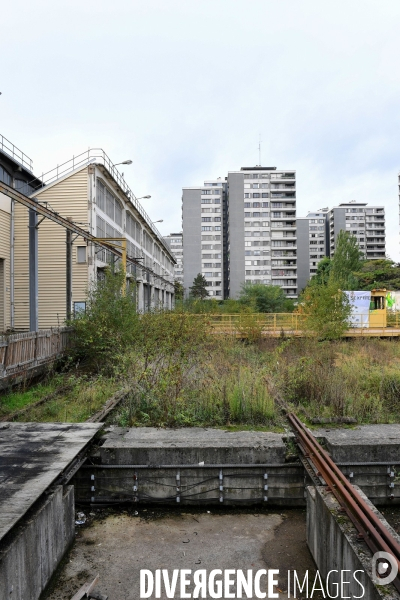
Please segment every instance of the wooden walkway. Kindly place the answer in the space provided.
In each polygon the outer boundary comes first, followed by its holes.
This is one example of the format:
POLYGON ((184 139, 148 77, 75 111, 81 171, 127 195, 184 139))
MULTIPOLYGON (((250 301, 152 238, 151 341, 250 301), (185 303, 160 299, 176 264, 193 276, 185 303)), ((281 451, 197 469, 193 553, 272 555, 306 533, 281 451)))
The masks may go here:
POLYGON ((80 452, 86 447, 100 428, 102 424, 90 423, 77 424, 71 423, 12 423, 0 423, 0 540, 4 537, 46 490, 63 472, 80 452))

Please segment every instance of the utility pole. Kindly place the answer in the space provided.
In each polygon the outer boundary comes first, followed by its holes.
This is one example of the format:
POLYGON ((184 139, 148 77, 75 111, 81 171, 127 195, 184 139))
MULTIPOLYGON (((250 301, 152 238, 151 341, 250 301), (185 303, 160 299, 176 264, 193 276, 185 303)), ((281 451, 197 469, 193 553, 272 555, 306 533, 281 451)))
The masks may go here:
POLYGON ((38 214, 34 208, 30 208, 29 211, 29 289, 29 319, 30 331, 38 331, 38 214))

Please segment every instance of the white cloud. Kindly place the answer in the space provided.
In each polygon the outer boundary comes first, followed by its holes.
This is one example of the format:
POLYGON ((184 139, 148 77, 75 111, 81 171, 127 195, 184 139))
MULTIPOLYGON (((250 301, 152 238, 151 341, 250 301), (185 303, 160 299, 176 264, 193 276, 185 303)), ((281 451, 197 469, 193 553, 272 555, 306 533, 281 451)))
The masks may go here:
POLYGON ((309 210, 355 198, 387 206, 389 255, 399 261, 397 173, 400 161, 399 111, 400 73, 398 68, 400 3, 396 0, 325 0, 251 0, 191 0, 132 0, 38 1, 17 0, 3 13, 1 45, 2 75, 0 105, 1 131, 33 158, 38 174, 91 147, 100 146, 117 162, 131 157, 133 164, 125 169, 125 176, 137 195, 152 194, 145 207, 154 219, 165 219, 160 228, 164 233, 181 230, 181 188, 258 161, 258 136, 261 131, 263 164, 297 169, 299 216, 309 210))

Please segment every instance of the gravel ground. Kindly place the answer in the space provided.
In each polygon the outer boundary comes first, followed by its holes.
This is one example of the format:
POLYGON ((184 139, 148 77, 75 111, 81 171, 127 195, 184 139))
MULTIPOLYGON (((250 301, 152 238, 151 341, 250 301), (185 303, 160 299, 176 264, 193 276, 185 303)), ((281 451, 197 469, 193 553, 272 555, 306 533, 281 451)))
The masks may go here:
MULTIPOLYGON (((49 589, 42 600, 69 600, 86 581, 91 580, 99 573, 100 577, 96 589, 110 600, 139 600, 139 569, 167 569, 170 573, 174 569, 206 569, 208 573, 213 569, 254 569, 279 569, 279 584, 280 598, 287 598, 287 570, 295 570, 302 578, 307 569, 314 578, 315 566, 307 547, 305 536, 305 510, 235 510, 222 512, 217 510, 184 512, 140 509, 137 515, 134 510, 120 510, 102 509, 85 513, 86 523, 78 528, 75 544, 53 579, 49 589)), ((175 597, 180 598, 178 590, 175 597)))

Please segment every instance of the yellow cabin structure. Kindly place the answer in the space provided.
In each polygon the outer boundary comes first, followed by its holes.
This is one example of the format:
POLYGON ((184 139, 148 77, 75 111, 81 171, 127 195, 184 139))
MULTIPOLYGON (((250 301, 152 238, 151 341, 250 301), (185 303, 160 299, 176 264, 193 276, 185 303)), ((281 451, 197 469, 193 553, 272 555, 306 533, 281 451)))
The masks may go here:
POLYGON ((378 328, 387 327, 387 310, 386 301, 387 289, 376 289, 371 291, 371 298, 369 314, 369 328, 378 328))

